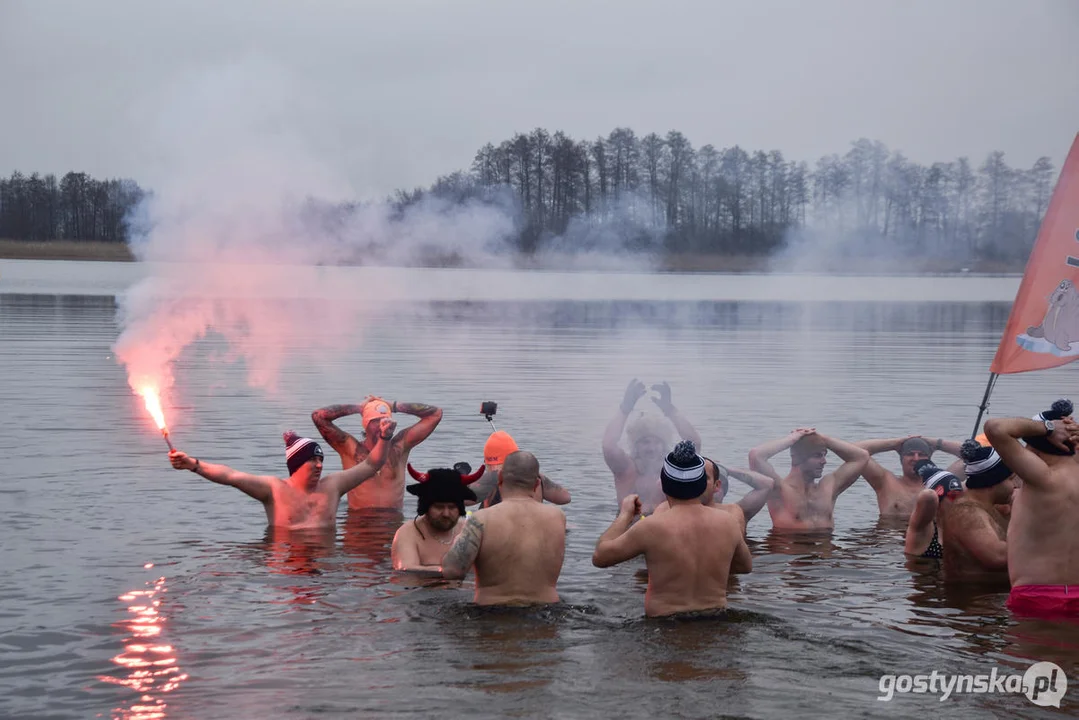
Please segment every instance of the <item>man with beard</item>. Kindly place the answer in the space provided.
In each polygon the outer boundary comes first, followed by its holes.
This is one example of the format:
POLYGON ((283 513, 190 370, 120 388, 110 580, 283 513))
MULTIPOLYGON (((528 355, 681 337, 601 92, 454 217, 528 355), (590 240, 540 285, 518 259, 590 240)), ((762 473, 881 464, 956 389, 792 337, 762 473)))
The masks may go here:
POLYGON ((616 492, 619 503, 630 494, 638 494, 644 514, 651 513, 665 499, 658 481, 667 450, 670 446, 670 427, 672 423, 682 440, 691 440, 698 449, 701 443, 700 436, 690 423, 680 414, 671 401, 671 390, 667 382, 651 386, 659 394, 653 400, 667 420, 644 414, 628 423, 637 401, 647 393, 644 382, 634 378, 628 386, 618 413, 607 426, 602 443, 604 458, 614 477, 616 492), (624 429, 630 441, 631 453, 627 452, 619 445, 624 429))
POLYGON ((727 607, 727 584, 730 573, 748 573, 752 571, 752 557, 744 539, 742 527, 733 513, 709 506, 701 501, 701 496, 714 494, 714 487, 706 472, 706 464, 689 441, 682 441, 666 456, 661 472, 662 489, 669 505, 666 511, 634 523, 641 510, 639 500, 634 494, 624 498, 617 518, 597 541, 592 560, 596 567, 610 567, 644 554, 648 572, 648 587, 645 597, 645 613, 650 617, 722 617, 727 607))
POLYGON ((291 529, 304 529, 334 527, 339 501, 343 495, 376 475, 385 461, 396 424, 386 417, 369 427, 377 440, 363 461, 341 472, 322 476, 323 450, 314 440, 299 437, 292 431, 285 432, 286 460, 289 476, 285 480, 271 476, 258 476, 235 470, 225 465, 205 463, 178 450, 169 451, 170 462, 175 469, 188 470, 212 482, 233 487, 263 503, 269 526, 291 529))
POLYGON ((420 419, 414 424, 404 429, 391 440, 386 461, 373 481, 348 494, 348 504, 350 509, 369 508, 390 508, 399 511, 403 502, 406 467, 411 450, 426 439, 440 423, 443 410, 434 406, 417 403, 393 402, 369 395, 361 405, 349 404, 333 405, 312 412, 312 420, 321 435, 340 456, 342 467, 346 470, 362 462, 377 441, 377 426, 382 419, 392 419, 394 413, 403 413, 416 416, 420 419), (365 436, 360 440, 335 425, 334 420, 352 414, 361 414, 365 436))
POLYGON ((1016 614, 1038 617, 1079 617, 1079 534, 1074 527, 1079 513, 1079 465, 1076 461, 1075 448, 1079 438, 1079 427, 1072 419, 1072 403, 1067 400, 1058 400, 1046 411, 1029 420, 1024 418, 990 419, 985 423, 985 433, 994 447, 1022 481, 1022 486, 1016 493, 1009 526, 1008 567, 1012 589, 1006 605, 1016 614))
MULTIPOLYGON (((982 583, 1007 582, 1008 554, 1007 542, 1008 521, 995 506, 1010 504, 1015 488, 1015 475, 993 448, 981 446, 973 440, 967 440, 962 447, 965 461, 966 490, 956 495, 954 500, 942 504, 939 510, 940 543, 943 547, 943 564, 945 580, 949 582, 975 582, 982 583)), ((940 474, 952 475, 927 461, 922 461, 917 465, 921 475, 928 478, 940 474)))
MULTIPOLYGON (((745 536, 747 524, 764 506, 775 484, 773 479, 756 472, 740 469, 729 469, 708 458, 703 458, 709 491, 701 495, 702 504, 732 513, 738 521, 745 536), (723 501, 729 490, 731 476, 751 486, 751 491, 735 503, 724 503, 723 501)), ((655 508, 653 515, 659 515, 668 511, 671 506, 668 499, 655 508)))
POLYGON ((869 459, 869 452, 850 443, 821 435, 815 429, 798 428, 783 438, 760 445, 749 452, 750 469, 775 479, 776 484, 767 502, 774 529, 791 531, 834 530, 834 507, 839 495, 851 487, 863 471, 869 459), (791 469, 787 477, 781 477, 768 461, 773 456, 786 449, 790 449, 791 469), (845 462, 832 473, 822 477, 829 449, 845 462))
POLYGON ((397 531, 393 539, 391 553, 394 570, 424 570, 439 572, 444 557, 452 545, 464 524, 465 501, 475 501, 477 497, 467 483, 478 478, 483 469, 472 475, 464 475, 457 469, 436 468, 417 476, 418 482, 407 486, 406 491, 417 496, 417 517, 403 524, 397 531))
POLYGON ((876 493, 880 517, 908 520, 914 508, 915 500, 925 489, 922 479, 913 466, 922 461, 931 461, 934 451, 943 451, 956 457, 960 456, 960 443, 936 438, 930 441, 920 436, 910 436, 902 438, 866 440, 855 444, 869 452, 871 457, 862 474, 876 493), (902 471, 899 477, 873 459, 873 455, 890 451, 896 452, 900 458, 902 471))

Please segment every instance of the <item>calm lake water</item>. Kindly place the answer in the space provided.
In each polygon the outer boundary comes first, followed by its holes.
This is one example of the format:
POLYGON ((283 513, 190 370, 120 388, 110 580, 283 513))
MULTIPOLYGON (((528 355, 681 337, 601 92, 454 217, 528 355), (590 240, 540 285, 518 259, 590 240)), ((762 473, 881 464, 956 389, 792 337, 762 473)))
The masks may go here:
MULTIPOLYGON (((555 717, 964 717, 1075 717, 1079 697, 1079 624, 1015 621, 1000 590, 945 587, 935 566, 907 566, 902 553, 903 527, 878 522, 874 494, 862 480, 839 499, 832 538, 773 537, 766 510, 748 525, 755 570, 732 587, 730 622, 674 624, 643 619, 643 561, 604 571, 591 567, 590 552, 615 512, 615 493, 600 451, 600 437, 630 378, 671 382, 674 402, 699 429, 707 455, 741 466, 750 447, 806 424, 849 440, 914 433, 957 438, 969 435, 1018 278, 835 278, 327 270, 326 282, 284 302, 307 304, 325 292, 339 302, 369 302, 353 341, 315 361, 285 362, 276 392, 253 388, 221 337, 201 339, 180 358, 169 416, 175 444, 204 458, 260 473, 283 473, 282 430, 313 434, 310 410, 375 394, 444 407, 442 426, 412 454, 417 467, 479 460, 489 427, 477 411, 483 399, 500 403, 496 421, 573 492, 559 606, 542 612, 481 611, 471 605, 471 581, 460 587, 423 587, 391 572, 388 546, 402 515, 341 512, 331 536, 271 536, 259 505, 240 493, 170 469, 163 440, 151 428, 110 349, 119 334, 116 297, 145 270, 132 264, 0 261, 0 421, 3 575, 0 591, 0 718, 555 717), (900 695, 879 702, 881 674, 1022 672, 1038 659, 1056 662, 1073 684, 1060 710, 1036 707, 1021 695, 900 695), (389 288, 402 279, 409 291, 374 303, 341 290, 376 275, 389 288)), ((1029 415, 1075 389, 1079 365, 1000 378, 990 413, 1029 415)), ((266 352, 300 350, 301 336, 266 352)))

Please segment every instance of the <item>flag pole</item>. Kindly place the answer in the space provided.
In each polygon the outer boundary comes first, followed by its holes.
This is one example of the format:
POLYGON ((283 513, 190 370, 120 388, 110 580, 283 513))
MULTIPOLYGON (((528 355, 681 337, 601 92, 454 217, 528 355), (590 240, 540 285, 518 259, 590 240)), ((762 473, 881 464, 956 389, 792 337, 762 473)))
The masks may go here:
POLYGON ((998 373, 990 373, 989 380, 980 406, 978 415, 971 435, 971 439, 975 439, 983 416, 989 404, 989 399, 998 377, 998 373))

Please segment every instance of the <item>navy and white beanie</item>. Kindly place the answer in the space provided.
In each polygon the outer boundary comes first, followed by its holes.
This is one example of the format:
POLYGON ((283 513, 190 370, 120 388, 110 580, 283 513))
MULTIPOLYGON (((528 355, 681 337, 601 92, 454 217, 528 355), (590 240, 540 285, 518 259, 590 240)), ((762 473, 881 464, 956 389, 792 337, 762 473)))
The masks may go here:
POLYGON ((293 431, 289 430, 283 434, 286 450, 286 462, 290 476, 296 472, 301 466, 313 457, 323 458, 323 452, 319 444, 312 439, 300 437, 293 431))
POLYGON ((934 491, 940 499, 953 492, 963 492, 963 484, 954 474, 937 466, 929 460, 921 460, 914 464, 915 471, 920 475, 926 488, 934 491))
POLYGON ((961 451, 961 456, 965 463, 965 470, 967 477, 967 489, 979 489, 991 487, 1007 479, 1013 474, 994 448, 983 446, 974 440, 969 439, 964 441, 961 451))
MULTIPOLYGON (((1055 421, 1072 415, 1073 406, 1070 400, 1063 398, 1052 403, 1051 409, 1032 416, 1033 421, 1055 421)), ((1070 451, 1062 450, 1049 442, 1046 436, 1042 435, 1021 438, 1029 447, 1046 454, 1064 456, 1070 456, 1076 454, 1073 446, 1070 451)), ((1070 445, 1070 442, 1064 443, 1070 445)))
POLYGON ((677 499, 690 499, 698 497, 703 494, 707 486, 704 460, 697 453, 694 445, 691 441, 683 440, 676 445, 673 451, 667 454, 661 473, 661 483, 664 494, 677 499))

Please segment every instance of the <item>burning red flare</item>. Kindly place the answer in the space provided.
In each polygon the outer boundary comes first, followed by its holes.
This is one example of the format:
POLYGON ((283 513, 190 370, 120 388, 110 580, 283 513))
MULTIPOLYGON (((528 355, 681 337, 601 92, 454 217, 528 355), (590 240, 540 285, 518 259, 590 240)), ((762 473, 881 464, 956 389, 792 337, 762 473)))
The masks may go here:
POLYGON ((173 447, 169 439, 167 427, 160 401, 158 390, 150 386, 145 386, 137 392, 143 397, 146 408, 161 432, 171 451, 173 447))
POLYGON ((158 393, 156 389, 147 386, 139 390, 139 394, 143 396, 146 409, 150 414, 154 420, 159 430, 166 431, 166 424, 158 393))

